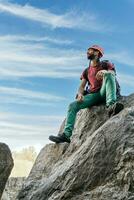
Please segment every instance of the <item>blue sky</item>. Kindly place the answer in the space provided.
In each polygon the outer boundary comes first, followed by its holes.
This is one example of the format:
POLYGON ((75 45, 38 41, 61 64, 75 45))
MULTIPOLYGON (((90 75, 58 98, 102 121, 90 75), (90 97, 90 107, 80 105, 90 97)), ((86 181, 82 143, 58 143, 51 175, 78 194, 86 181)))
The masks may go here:
POLYGON ((108 59, 115 64, 119 81, 121 86, 123 95, 128 95, 134 92, 134 62, 133 58, 134 50, 133 42, 134 28, 133 22, 134 16, 133 12, 134 6, 134 1, 130 0, 116 0, 111 1, 101 0, 96 1, 78 0, 70 0, 66 1, 60 0, 28 0, 0 0, 0 130, 1 142, 6 142, 12 150, 19 149, 24 147, 33 145, 38 150, 49 142, 47 137, 51 134, 57 134, 59 128, 66 115, 68 104, 73 101, 80 82, 79 78, 83 70, 89 65, 86 56, 86 51, 89 46, 95 44, 101 45, 105 50, 105 54, 104 59, 108 59))

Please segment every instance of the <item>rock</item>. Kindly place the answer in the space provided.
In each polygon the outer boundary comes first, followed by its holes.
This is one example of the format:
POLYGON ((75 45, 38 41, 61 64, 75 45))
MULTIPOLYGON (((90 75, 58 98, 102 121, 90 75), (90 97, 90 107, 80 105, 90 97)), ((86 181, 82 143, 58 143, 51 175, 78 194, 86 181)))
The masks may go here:
POLYGON ((9 176, 13 167, 13 161, 11 153, 9 148, 6 144, 2 143, 0 143, 0 199, 2 195, 4 189, 9 176))
POLYGON ((21 190, 23 182, 24 182, 25 178, 26 177, 10 177, 7 182, 6 185, 5 189, 3 193, 2 198, 1 200, 15 200, 17 196, 19 191, 21 190))
MULTIPOLYGON (((124 102, 125 109, 118 114, 109 119, 104 105, 95 106, 90 109, 85 109, 78 112, 71 143, 69 144, 48 144, 43 148, 38 156, 29 176, 25 182, 18 196, 18 200, 86 200, 130 200, 134 199, 134 94, 127 97, 123 97, 120 101, 124 102)), ((62 132, 63 125, 60 130, 62 132)))

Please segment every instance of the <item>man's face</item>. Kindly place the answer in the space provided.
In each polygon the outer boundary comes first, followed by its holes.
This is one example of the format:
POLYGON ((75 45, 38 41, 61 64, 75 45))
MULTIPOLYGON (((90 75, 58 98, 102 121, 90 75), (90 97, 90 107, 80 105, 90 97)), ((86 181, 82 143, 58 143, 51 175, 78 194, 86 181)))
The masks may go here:
POLYGON ((87 51, 87 59, 93 60, 94 59, 99 56, 99 51, 97 51, 91 48, 90 47, 87 51))

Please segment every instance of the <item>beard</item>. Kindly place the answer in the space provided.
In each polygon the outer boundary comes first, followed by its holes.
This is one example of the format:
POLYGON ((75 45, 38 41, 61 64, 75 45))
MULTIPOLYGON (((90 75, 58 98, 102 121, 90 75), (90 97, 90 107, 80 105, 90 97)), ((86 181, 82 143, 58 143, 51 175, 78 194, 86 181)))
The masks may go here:
POLYGON ((93 54, 88 54, 87 57, 89 60, 93 60, 97 57, 93 54))

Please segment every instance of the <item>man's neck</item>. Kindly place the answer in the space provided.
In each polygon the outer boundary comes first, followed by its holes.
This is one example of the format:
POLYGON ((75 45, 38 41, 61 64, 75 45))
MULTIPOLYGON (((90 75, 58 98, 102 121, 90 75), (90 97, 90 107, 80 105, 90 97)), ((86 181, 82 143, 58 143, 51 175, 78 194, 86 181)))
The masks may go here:
POLYGON ((97 60, 92 60, 90 64, 92 67, 96 67, 99 63, 101 61, 97 60))

